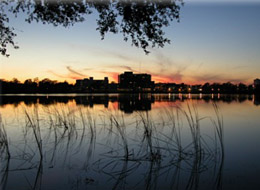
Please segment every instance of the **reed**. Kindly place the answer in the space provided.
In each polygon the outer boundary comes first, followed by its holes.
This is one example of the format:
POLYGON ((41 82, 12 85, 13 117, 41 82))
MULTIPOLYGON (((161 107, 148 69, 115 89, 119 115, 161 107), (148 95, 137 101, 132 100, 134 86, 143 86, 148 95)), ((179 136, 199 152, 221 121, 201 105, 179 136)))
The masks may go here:
POLYGON ((82 136, 80 141, 82 144, 82 140, 83 140, 86 128, 88 126, 90 133, 89 144, 88 146, 86 160, 83 167, 85 169, 87 169, 91 157, 95 148, 96 136, 96 123, 95 118, 94 118, 89 110, 88 110, 84 113, 80 108, 80 116, 83 128, 82 136), (85 117, 86 115, 87 119, 85 117))
POLYGON ((110 115, 110 118, 112 119, 110 119, 115 126, 117 130, 118 131, 123 143, 125 154, 124 156, 126 161, 127 160, 129 159, 129 152, 128 143, 125 131, 125 124, 123 116, 122 117, 122 122, 120 123, 118 119, 113 115, 110 115))
MULTIPOLYGON (((223 175, 224 159, 225 155, 224 142, 224 126, 223 117, 221 114, 219 106, 215 103, 213 103, 213 107, 216 115, 216 120, 211 119, 214 126, 216 135, 214 136, 217 136, 218 141, 220 145, 221 153, 220 162, 216 177, 215 183, 216 189, 222 189, 222 181, 223 175)), ((217 142, 216 143, 217 145, 217 142)), ((217 156, 217 153, 216 154, 217 156)))
POLYGON ((182 111, 184 115, 185 116, 188 123, 192 138, 193 148, 194 146, 194 151, 195 155, 201 157, 203 152, 201 140, 200 125, 200 120, 197 108, 193 105, 192 109, 188 103, 187 105, 187 111, 183 110, 182 111))
POLYGON ((38 149, 40 157, 40 160, 44 159, 43 158, 43 148, 41 135, 40 122, 38 110, 38 108, 36 105, 33 110, 33 112, 31 116, 27 110, 25 110, 25 115, 29 123, 31 128, 32 128, 35 139, 38 149))
POLYGON ((156 149, 153 145, 153 141, 156 130, 155 129, 154 123, 150 117, 148 112, 142 113, 140 112, 139 114, 141 121, 143 125, 144 132, 143 133, 143 139, 142 141, 146 140, 148 150, 147 151, 149 155, 148 159, 151 161, 160 161, 161 159, 161 149, 158 142, 159 140, 160 139, 156 138, 157 142, 157 146, 156 149))
MULTIPOLYGON (((131 175, 136 171, 139 172, 147 166, 150 168, 145 173, 146 177, 142 179, 148 189, 156 188, 156 179, 175 169, 175 175, 177 181, 173 181, 173 186, 179 186, 178 180, 181 176, 180 171, 190 172, 186 187, 188 189, 199 188, 200 180, 200 173, 208 169, 211 163, 210 158, 214 153, 212 147, 204 140, 203 129, 201 126, 201 118, 195 105, 189 105, 185 108, 175 107, 167 108, 155 117, 152 117, 149 112, 136 112, 131 118, 120 112, 104 114, 102 118, 94 117, 96 113, 95 110, 80 108, 76 110, 64 107, 55 107, 46 111, 44 116, 36 105, 32 110, 24 110, 27 126, 27 133, 33 134, 33 146, 37 146, 38 152, 33 150, 34 154, 39 152, 41 161, 39 165, 35 182, 32 187, 41 187, 41 178, 43 170, 43 148, 49 148, 52 154, 44 153, 44 159, 50 159, 51 169, 56 164, 54 160, 58 156, 65 158, 63 165, 68 164, 69 167, 73 167, 73 157, 84 162, 74 164, 88 171, 100 164, 95 171, 104 173, 111 176, 116 182, 113 187, 116 189, 128 184, 126 178, 131 175), (106 153, 94 152, 95 147, 100 145, 111 150, 106 153), (188 131, 188 140, 180 129, 185 127, 188 131), (109 135, 102 139, 98 135, 109 131, 109 135), (116 143, 104 143, 105 140, 112 142, 114 136, 116 143), (98 162, 91 158, 94 156, 98 158, 98 162), (50 144, 45 138, 53 140, 50 144), (122 170, 118 171, 121 163, 122 170), (42 129, 47 124, 46 130, 42 129), (132 119, 130 123, 128 119, 132 119), (104 126, 99 128, 96 126, 104 126)), ((218 149, 220 146, 222 158, 224 157, 224 131, 223 118, 219 108, 216 104, 212 104, 216 115, 216 120, 211 119, 214 127, 218 149)), ((9 152, 7 137, 2 120, 0 118, 0 149, 4 147, 5 151, 9 152), (7 147, 3 142, 7 141, 7 147)), ((217 175, 217 183, 222 180, 221 175, 217 175)), ((31 157, 32 162, 36 161, 31 157)), ((220 168, 224 168, 222 164, 220 168)))
MULTIPOLYGON (((182 159, 183 150, 181 138, 181 134, 180 127, 181 129, 180 113, 180 109, 176 109, 176 111, 174 114, 174 110, 171 108, 167 108, 169 109, 165 109, 165 115, 167 116, 169 124, 170 129, 171 127, 171 131, 170 136, 167 136, 167 138, 170 142, 167 144, 172 144, 170 143, 174 142, 177 148, 178 153, 179 157, 179 159, 182 159)), ((164 135, 165 137, 165 134, 164 135)))
POLYGON ((2 152, 5 151, 6 153, 6 158, 9 159, 10 159, 11 155, 10 154, 9 146, 8 137, 6 132, 5 127, 3 123, 1 113, 0 116, 0 151, 2 156, 2 152))
POLYGON ((216 115, 216 120, 211 119, 212 122, 215 128, 216 133, 218 138, 218 141, 220 145, 222 157, 224 157, 224 128, 223 116, 222 116, 219 108, 217 104, 215 103, 213 103, 213 107, 216 115))

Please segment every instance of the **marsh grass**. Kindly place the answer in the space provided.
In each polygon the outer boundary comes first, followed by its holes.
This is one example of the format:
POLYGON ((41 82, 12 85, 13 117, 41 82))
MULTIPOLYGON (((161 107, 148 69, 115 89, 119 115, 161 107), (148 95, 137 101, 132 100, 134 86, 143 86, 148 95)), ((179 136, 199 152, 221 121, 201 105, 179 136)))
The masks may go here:
POLYGON ((1 178, 0 179, 0 187, 1 189, 5 189, 7 184, 8 179, 8 175, 10 160, 11 156, 9 148, 9 143, 7 133, 5 129, 5 127, 3 123, 1 113, 0 115, 0 160, 1 164, 0 169, 0 174, 1 178))
POLYGON ((89 135, 86 137, 89 139, 87 151, 86 158, 83 168, 86 170, 88 167, 90 163, 90 160, 93 154, 94 149, 95 151, 96 133, 96 121, 91 112, 88 109, 84 112, 80 107, 79 112, 80 118, 82 125, 82 133, 79 144, 78 148, 81 149, 81 146, 83 141, 86 136, 85 137, 86 130, 90 131, 89 135))
MULTIPOLYGON (((223 117, 221 114, 220 109, 216 103, 213 103, 214 110, 216 115, 216 120, 213 120, 212 118, 212 122, 215 128, 215 136, 217 136, 218 141, 220 145, 220 151, 221 153, 220 158, 220 162, 218 170, 216 173, 216 177, 215 184, 216 189, 221 189, 222 187, 223 170, 224 164, 225 151, 224 146, 224 126, 223 117)), ((216 150, 218 146, 216 141, 216 150)), ((215 153, 217 157, 217 155, 219 154, 215 153)))
POLYGON ((119 134, 120 137, 123 143, 124 153, 124 159, 127 160, 129 159, 129 149, 128 145, 127 136, 125 130, 125 123, 123 115, 121 115, 121 122, 120 119, 119 120, 118 116, 114 115, 110 115, 110 120, 112 124, 113 125, 114 125, 119 134))
POLYGON ((176 146, 178 153, 179 160, 183 159, 182 158, 183 148, 181 138, 181 131, 182 123, 180 117, 180 109, 175 109, 175 113, 173 109, 167 108, 165 110, 165 115, 168 117, 169 127, 171 129, 170 136, 165 136, 167 135, 163 134, 168 140, 167 144, 172 144, 173 142, 176 146))
POLYGON ((213 124, 215 128, 215 130, 219 144, 220 144, 220 148, 221 152, 223 158, 224 156, 224 127, 223 116, 221 115, 220 110, 217 104, 215 103, 213 103, 213 107, 216 115, 216 119, 217 120, 211 119, 213 124))
POLYGON ((146 144, 147 150, 145 151, 149 154, 145 158, 151 161, 159 161, 161 158, 160 148, 158 138, 154 138, 156 134, 156 128, 154 122, 152 121, 148 112, 142 113, 143 112, 139 112, 139 116, 141 120, 142 125, 144 130, 143 133, 143 137, 142 142, 146 141, 147 145, 146 144), (156 142, 156 146, 154 146, 154 142, 156 142))
POLYGON ((4 153, 5 151, 6 155, 6 158, 9 159, 10 159, 11 155, 10 156, 9 144, 8 137, 6 132, 5 127, 3 123, 1 113, 0 116, 0 151, 1 157, 4 153))
POLYGON ((9 172, 10 158, 9 158, 2 160, 1 158, 0 161, 1 161, 0 174, 1 178, 0 179, 0 188, 4 190, 6 189, 7 184, 8 180, 9 172))
MULTIPOLYGON (((122 118, 120 121, 114 115, 110 116, 111 123, 115 126, 120 137, 122 143, 124 147, 125 156, 124 162, 136 162, 136 168, 141 167, 143 162, 149 161, 151 165, 149 170, 147 173, 147 177, 145 180, 147 189, 157 188, 156 182, 159 177, 170 171, 172 167, 176 168, 175 172, 175 176, 177 176, 173 183, 173 187, 179 187, 180 171, 185 170, 190 173, 185 189, 199 189, 201 174, 213 166, 216 149, 221 149, 222 154, 217 156, 221 156, 221 164, 220 168, 223 168, 224 157, 223 128, 223 119, 217 106, 213 103, 213 108, 216 114, 216 120, 209 117, 200 117, 196 105, 191 105, 187 104, 187 110, 178 107, 165 109, 165 114, 161 122, 156 121, 150 116, 148 112, 138 112, 136 115, 136 126, 137 130, 143 129, 140 149, 136 151, 137 146, 134 147, 136 150, 131 152, 142 152, 142 154, 129 154, 129 150, 132 145, 130 143, 131 139, 125 129, 127 125, 122 118), (212 145, 206 140, 201 132, 201 121, 209 118, 212 120, 217 139, 209 138, 214 141, 213 144, 220 144, 220 146, 212 147, 212 145), (184 146, 182 140, 181 128, 187 127, 183 125, 182 116, 186 121, 191 137, 191 142, 184 146), (166 127, 170 128, 170 132, 164 131, 162 130, 166 127)), ((106 157, 110 159, 110 161, 99 163, 102 169, 111 168, 117 168, 118 163, 114 160, 120 157, 115 156, 113 157, 106 157)), ((221 173, 219 169, 216 179, 218 187, 222 180, 221 173)), ((128 175, 131 175, 124 168, 120 176, 125 180, 128 175)), ((109 175, 114 175, 111 172, 109 175)), ((138 137, 133 140, 136 141, 138 137)), ((116 179, 115 175, 113 178, 116 179)), ((108 172, 105 172, 108 175, 108 172)))
POLYGON ((33 109, 32 115, 31 116, 27 109, 26 111, 25 109, 25 114, 29 124, 33 131, 33 132, 38 149, 39 154, 40 156, 40 160, 44 159, 43 158, 43 147, 41 134, 40 123, 39 115, 38 111, 38 107, 36 105, 33 109))
MULTIPOLYGON (((217 119, 210 118, 213 124, 213 129, 215 132, 215 143, 215 147, 212 147, 204 138, 202 131, 201 121, 206 118, 200 116, 196 105, 187 104, 186 109, 178 107, 168 107, 156 117, 152 117, 149 112, 137 112, 133 114, 133 118, 126 117, 122 112, 110 112, 102 115, 102 119, 95 118, 95 111, 82 107, 76 109, 60 106, 48 107, 41 111, 36 105, 30 110, 24 110, 26 121, 26 127, 24 137, 25 145, 27 142, 27 134, 31 132, 40 157, 40 162, 37 166, 37 174, 34 183, 30 183, 32 189, 41 187, 44 166, 43 157, 49 164, 50 169, 61 163, 60 157, 63 159, 63 167, 72 167, 73 159, 80 157, 79 168, 86 172, 90 170, 110 176, 111 180, 116 180, 112 189, 119 189, 127 187, 127 178, 137 172, 146 171, 144 177, 137 183, 145 183, 145 188, 150 189, 156 189, 157 185, 157 180, 168 173, 173 173, 172 187, 179 187, 179 180, 181 177, 181 171, 189 172, 188 180, 186 185, 186 189, 197 189, 199 186, 201 173, 210 168, 214 157, 219 156, 224 163, 224 128, 223 119, 219 107, 213 103, 213 108, 217 119), (183 139, 183 128, 188 130, 190 136, 189 141, 183 139), (104 153, 96 150, 96 146, 105 147, 101 150, 110 150, 104 153), (102 137, 99 136, 99 131, 103 132, 102 137), (105 143, 111 141, 114 137, 114 143, 105 143), (98 159, 94 160, 93 157, 94 154, 98 159), (103 133, 108 133, 107 137, 103 133)), ((0 151, 4 150, 10 156, 8 145, 7 135, 1 120, 0 121, 0 151)), ((222 178, 222 172, 223 164, 221 164, 216 177, 216 185, 220 186, 222 178)), ((30 159, 32 161, 33 154, 30 159)))

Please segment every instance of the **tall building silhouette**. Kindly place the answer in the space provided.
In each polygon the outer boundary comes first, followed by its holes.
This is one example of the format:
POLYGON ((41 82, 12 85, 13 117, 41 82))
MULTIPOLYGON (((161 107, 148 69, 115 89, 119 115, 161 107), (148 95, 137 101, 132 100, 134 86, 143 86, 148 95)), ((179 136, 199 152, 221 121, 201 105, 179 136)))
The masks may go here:
POLYGON ((259 94, 260 92, 260 78, 259 80, 258 78, 254 80, 254 91, 259 94))
POLYGON ((254 85, 255 87, 260 86, 260 78, 259 80, 258 78, 254 80, 254 85))
POLYGON ((96 80, 92 77, 88 78, 90 79, 87 78, 79 80, 76 80, 76 84, 75 85, 77 89, 83 91, 104 90, 108 89, 108 86, 109 82, 108 77, 104 77, 104 80, 96 80))
POLYGON ((135 74, 132 72, 124 72, 124 73, 119 75, 118 77, 119 89, 121 91, 152 91, 154 88, 154 81, 151 81, 151 75, 145 73, 141 74, 135 74))

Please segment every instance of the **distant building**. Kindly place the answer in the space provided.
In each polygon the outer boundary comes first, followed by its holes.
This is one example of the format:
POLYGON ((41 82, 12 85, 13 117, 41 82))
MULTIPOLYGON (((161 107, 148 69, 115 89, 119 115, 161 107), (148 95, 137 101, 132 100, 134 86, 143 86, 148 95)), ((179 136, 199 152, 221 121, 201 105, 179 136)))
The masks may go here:
POLYGON ((109 102, 109 96, 107 95, 103 95, 105 96, 82 96, 84 97, 79 96, 75 97, 75 100, 77 105, 82 105, 91 107, 91 108, 95 106, 93 105, 104 105, 105 108, 108 108, 109 102))
POLYGON ((260 94, 260 78, 259 80, 258 78, 254 80, 254 83, 253 88, 254 86, 254 91, 255 93, 260 94))
POLYGON ((135 94, 136 95, 130 95, 123 96, 125 95, 119 95, 118 102, 118 108, 126 113, 132 113, 135 111, 146 111, 151 110, 152 104, 153 102, 154 104, 154 97, 152 96, 147 95, 143 94, 142 95, 138 94, 139 95, 135 94))
POLYGON ((258 78, 254 80, 254 85, 255 87, 260 86, 260 78, 259 80, 258 78))
POLYGON ((147 74, 135 74, 132 72, 123 72, 125 73, 121 74, 118 76, 119 90, 124 91, 152 91, 154 88, 154 83, 155 82, 151 81, 151 75, 147 74))
POLYGON ((88 78, 90 79, 87 78, 79 80, 76 80, 76 82, 75 86, 77 90, 84 91, 100 91, 108 89, 108 86, 109 82, 108 77, 104 77, 104 80, 94 80, 94 78, 92 77, 88 78))
POLYGON ((173 92, 177 91, 177 85, 174 83, 159 83, 155 84, 155 91, 158 92, 173 92))
POLYGON ((118 88, 118 84, 114 82, 113 82, 109 84, 108 87, 109 92, 116 92, 118 88))

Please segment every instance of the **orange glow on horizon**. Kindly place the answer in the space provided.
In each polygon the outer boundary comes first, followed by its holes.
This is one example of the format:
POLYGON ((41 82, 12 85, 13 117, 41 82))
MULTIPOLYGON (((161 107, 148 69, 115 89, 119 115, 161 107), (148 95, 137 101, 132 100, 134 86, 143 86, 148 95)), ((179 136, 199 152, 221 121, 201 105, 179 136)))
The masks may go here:
MULTIPOLYGON (((219 84, 230 82, 228 81, 221 80, 211 81, 203 81, 193 80, 192 78, 186 77, 181 81, 179 80, 174 80, 174 79, 167 76, 160 75, 155 75, 151 74, 152 78, 152 80, 156 83, 174 83, 179 84, 183 83, 189 85, 202 85, 208 82, 208 83, 212 84, 213 83, 221 83, 219 84)), ((0 79, 7 81, 11 81, 15 78, 19 81, 23 83, 25 80, 29 79, 33 80, 36 78, 40 81, 46 78, 47 78, 53 81, 62 82, 67 82, 70 84, 75 84, 77 79, 80 79, 89 78, 88 76, 84 77, 74 76, 70 75, 66 77, 62 76, 55 76, 53 77, 49 75, 46 75, 46 77, 20 77, 3 77, 0 79)), ((93 71, 93 75, 94 79, 100 80, 104 78, 104 77, 108 77, 109 81, 109 84, 113 82, 118 83, 118 75, 124 72, 98 72, 95 75, 93 71)), ((231 79, 231 83, 234 84, 244 83, 246 85, 250 85, 252 84, 251 80, 244 81, 234 82, 233 83, 231 79)))
POLYGON ((171 81, 173 80, 166 77, 160 76, 152 76, 152 81, 154 81, 156 83, 176 83, 176 81, 171 81))

